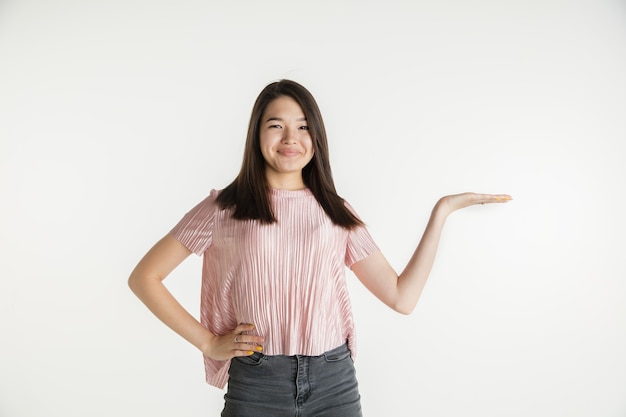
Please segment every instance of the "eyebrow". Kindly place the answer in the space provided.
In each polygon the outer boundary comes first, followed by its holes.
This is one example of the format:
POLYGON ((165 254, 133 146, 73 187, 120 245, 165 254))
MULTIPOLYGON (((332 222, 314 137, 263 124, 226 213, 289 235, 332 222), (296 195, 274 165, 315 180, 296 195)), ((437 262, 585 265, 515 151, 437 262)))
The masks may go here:
MULTIPOLYGON (((266 120, 266 123, 270 121, 285 121, 282 118, 278 117, 271 117, 266 120)), ((306 117, 304 117, 296 119, 296 121, 306 121, 306 117)))

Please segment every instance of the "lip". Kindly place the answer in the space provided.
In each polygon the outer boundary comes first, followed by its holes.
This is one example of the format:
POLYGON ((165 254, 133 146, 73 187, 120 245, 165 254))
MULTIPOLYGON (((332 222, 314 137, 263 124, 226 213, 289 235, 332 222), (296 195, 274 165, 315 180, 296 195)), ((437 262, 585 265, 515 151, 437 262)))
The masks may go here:
POLYGON ((277 152, 283 156, 290 157, 297 156, 301 153, 298 150, 290 148, 286 149, 281 149, 277 152))

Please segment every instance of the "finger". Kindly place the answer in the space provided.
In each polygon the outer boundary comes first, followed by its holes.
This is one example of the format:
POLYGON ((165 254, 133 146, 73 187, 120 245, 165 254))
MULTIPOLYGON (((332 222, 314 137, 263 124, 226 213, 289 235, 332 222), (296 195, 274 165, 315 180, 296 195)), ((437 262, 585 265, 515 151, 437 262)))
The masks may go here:
POLYGON ((253 346, 260 345, 264 343, 264 339, 262 336, 250 335, 240 334, 242 335, 237 335, 233 338, 233 342, 237 344, 245 344, 253 346))
POLYGON ((263 348, 260 343, 264 340, 261 337, 245 335, 243 336, 240 335, 235 337, 234 344, 234 351, 236 355, 249 355, 255 352, 262 352, 263 348))
POLYGON ((506 203, 512 200, 512 196, 505 194, 479 194, 475 196, 475 204, 481 204, 502 203, 506 203))
POLYGON ((248 356, 249 356, 255 353, 254 351, 250 350, 236 350, 233 355, 235 356, 233 357, 248 356))
POLYGON ((263 349, 261 345, 264 341, 264 338, 261 336, 245 334, 243 333, 254 329, 254 325, 246 323, 237 326, 233 332, 235 335, 233 339, 233 343, 235 344, 235 349, 241 351, 262 351, 263 349))
POLYGON ((236 336, 237 342, 241 342, 262 343, 264 338, 261 336, 252 335, 245 333, 254 329, 256 327, 252 324, 240 324, 230 333, 236 336))
POLYGON ((233 341, 236 349, 241 350, 250 350, 261 351, 263 350, 262 345, 264 341, 264 338, 260 336, 250 335, 236 335, 233 341))
POLYGON ((237 334, 240 334, 244 332, 253 330, 254 329, 254 325, 250 323, 240 323, 234 330, 233 332, 237 334))
POLYGON ((493 195, 491 196, 492 202, 499 203, 504 203, 508 202, 512 200, 512 198, 510 195, 504 194, 496 194, 498 195, 493 195))
POLYGON ((244 324, 240 324, 230 333, 234 335, 234 343, 241 343, 243 340, 243 333, 252 330, 255 326, 251 324, 242 323, 244 324))
POLYGON ((243 352, 245 354, 251 354, 255 352, 263 352, 263 347, 259 345, 239 344, 239 346, 234 351, 239 353, 243 352))

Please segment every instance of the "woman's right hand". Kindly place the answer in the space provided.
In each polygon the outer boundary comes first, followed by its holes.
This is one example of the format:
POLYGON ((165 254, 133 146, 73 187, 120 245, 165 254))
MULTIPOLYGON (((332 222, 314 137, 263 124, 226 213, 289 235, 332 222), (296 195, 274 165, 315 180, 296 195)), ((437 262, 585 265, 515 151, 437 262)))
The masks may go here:
POLYGON ((255 352, 263 352, 262 346, 264 337, 246 334, 243 334, 254 329, 254 324, 239 324, 234 330, 229 333, 220 336, 214 335, 203 350, 203 354, 211 359, 223 361, 231 359, 238 356, 247 356, 251 355, 255 352))
POLYGON ((259 336, 243 334, 255 328, 253 324, 240 324, 228 334, 216 336, 204 327, 199 321, 183 308, 164 285, 162 281, 169 275, 172 270, 191 254, 190 250, 169 234, 164 237, 145 255, 132 272, 128 282, 131 289, 161 321, 196 347, 206 356, 216 360, 227 360, 237 356, 244 356, 263 351, 262 345, 264 338, 259 336))

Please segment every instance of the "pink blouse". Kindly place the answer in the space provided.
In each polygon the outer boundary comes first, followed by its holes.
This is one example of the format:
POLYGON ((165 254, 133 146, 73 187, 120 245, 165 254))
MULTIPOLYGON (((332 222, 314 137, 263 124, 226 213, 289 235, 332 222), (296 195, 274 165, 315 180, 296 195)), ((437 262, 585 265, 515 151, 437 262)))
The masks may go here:
MULTIPOLYGON (((215 202, 219 191, 212 190, 209 196, 186 214, 170 233, 194 253, 203 256, 201 303, 201 322, 211 332, 218 335, 230 332, 240 323, 252 323, 256 326, 252 333, 264 336, 263 353, 269 355, 318 355, 348 342, 353 359, 355 355, 355 331, 350 302, 345 279, 345 269, 379 249, 364 226, 350 231, 334 225, 308 189, 293 191, 273 189, 271 193, 274 211, 278 222, 270 225, 251 220, 236 220, 231 217, 232 210, 221 210, 215 202)), ((229 361, 218 361, 205 357, 206 380, 209 384, 222 388, 227 384, 229 361)))

